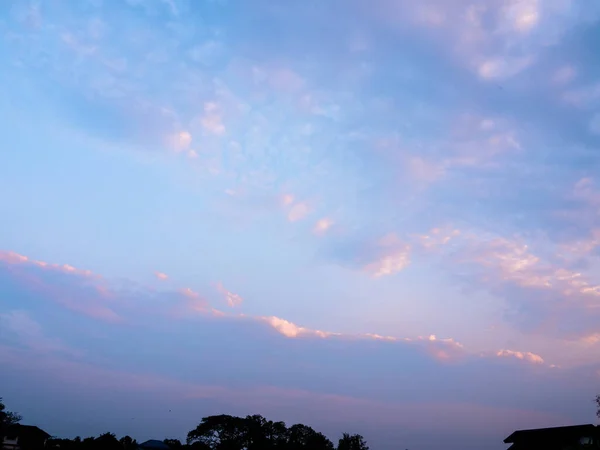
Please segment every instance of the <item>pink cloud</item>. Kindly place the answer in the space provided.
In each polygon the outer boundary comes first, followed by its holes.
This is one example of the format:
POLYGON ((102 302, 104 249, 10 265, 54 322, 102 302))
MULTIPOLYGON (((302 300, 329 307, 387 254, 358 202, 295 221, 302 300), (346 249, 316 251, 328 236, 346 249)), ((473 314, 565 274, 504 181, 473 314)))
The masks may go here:
POLYGON ((174 151, 179 152, 188 150, 192 142, 192 134, 188 131, 181 131, 170 136, 169 135, 168 142, 169 145, 174 151))
POLYGON ((100 277, 94 274, 89 270, 78 269, 68 264, 52 264, 39 260, 35 260, 23 255, 10 251, 6 251, 0 250, 0 261, 3 261, 9 264, 27 264, 43 268, 44 269, 58 271, 64 273, 89 277, 100 277))
POLYGON ((233 308, 242 304, 243 298, 237 294, 233 293, 228 290, 219 282, 217 285, 217 289, 220 293, 224 295, 227 302, 228 306, 233 308))
POLYGON ((291 222, 295 222, 301 220, 310 213, 310 209, 308 204, 304 202, 300 202, 293 205, 288 213, 288 220, 291 222))
POLYGON ((294 200, 294 196, 290 194, 286 194, 281 197, 281 202, 284 206, 288 206, 293 204, 294 200))
POLYGON ((510 357, 529 362, 535 364, 544 364, 544 359, 540 356, 534 353, 528 352, 524 352, 508 350, 500 350, 497 352, 497 356, 502 357, 510 357))
POLYGON ((414 238, 419 245, 428 250, 436 249, 449 243, 451 240, 460 236, 460 231, 456 229, 433 228, 428 234, 414 236, 414 238))
POLYGON ((372 333, 350 334, 314 329, 300 326, 288 320, 273 316, 249 316, 250 319, 259 321, 267 324, 285 337, 294 339, 299 338, 317 338, 321 339, 336 338, 350 340, 368 340, 411 344, 425 346, 426 352, 436 359, 441 360, 446 360, 455 359, 466 354, 462 344, 451 338, 439 338, 434 335, 430 335, 426 337, 419 336, 415 338, 388 336, 384 336, 372 333))
POLYGON ((400 271, 407 267, 410 263, 410 254, 411 246, 403 242, 394 234, 389 234, 380 239, 376 244, 376 258, 363 266, 363 270, 376 278, 384 276, 391 275, 400 271))
POLYGON ((496 238, 491 240, 474 244, 471 255, 476 262, 497 272, 501 280, 510 281, 520 286, 533 288, 553 290, 567 296, 578 295, 595 297, 600 296, 600 286, 593 284, 582 274, 566 268, 557 267, 548 262, 531 252, 526 244, 502 238, 496 238))
POLYGON ((180 288, 180 293, 184 295, 186 297, 192 299, 196 299, 200 298, 200 294, 194 291, 190 288, 182 288, 181 290, 180 288))
POLYGON ((19 341, 33 351, 47 354, 57 352, 70 355, 79 355, 82 353, 75 350, 63 343, 60 339, 48 337, 44 334, 43 330, 40 324, 31 317, 27 311, 19 310, 15 310, 0 315, 0 324, 3 324, 2 329, 12 332, 18 337, 19 341))
POLYGON ((255 318, 266 323, 281 334, 289 338, 295 338, 305 336, 310 336, 323 338, 340 334, 301 327, 289 321, 273 316, 264 317, 260 316, 255 318))
POLYGON ((210 102, 204 104, 204 114, 200 120, 202 127, 207 131, 212 134, 216 135, 220 135, 224 134, 226 130, 224 125, 222 121, 222 115, 219 108, 217 104, 210 102))
POLYGON ((155 272, 155 277, 160 280, 166 280, 168 279, 168 275, 164 273, 160 272, 155 272))
POLYGON ((331 227, 334 223, 332 219, 328 218, 323 218, 319 220, 318 220, 315 225, 313 229, 313 233, 320 236, 324 235, 331 227))
POLYGON ((94 288, 91 293, 87 290, 80 292, 71 291, 68 285, 58 285, 47 281, 39 274, 25 270, 17 270, 12 273, 15 279, 22 284, 25 288, 33 290, 41 294, 41 298, 47 298, 64 307, 95 319, 116 323, 124 320, 106 304, 111 298, 110 292, 102 282, 101 277, 88 270, 81 270, 68 265, 51 264, 41 261, 33 260, 25 256, 10 252, 0 252, 0 260, 5 262, 17 268, 24 269, 35 267, 41 268, 42 270, 76 276, 82 281, 84 286, 94 288))
MULTIPOLYGON (((422 345, 434 358, 444 360, 457 358, 468 352, 460 343, 451 338, 440 339, 434 335, 413 338, 407 337, 383 336, 376 333, 351 334, 312 328, 299 325, 286 319, 274 316, 247 316, 243 314, 228 314, 213 307, 197 292, 188 287, 178 291, 182 299, 173 304, 169 309, 179 318, 188 317, 191 312, 213 317, 234 319, 239 318, 256 321, 265 324, 287 338, 318 338, 322 339, 333 338, 353 340, 361 339, 422 345)), ((70 288, 68 284, 57 285, 48 283, 34 274, 24 271, 17 271, 16 275, 26 286, 42 293, 44 297, 49 298, 67 308, 96 319, 120 324, 125 320, 111 309, 108 302, 117 302, 122 306, 126 306, 115 291, 111 290, 106 284, 98 284, 99 279, 91 278, 94 295, 89 295, 83 298, 78 290, 70 288)), ((386 250, 397 251, 405 245, 396 235, 390 234, 379 240, 377 244, 386 250)), ((1 255, 3 261, 9 261, 18 267, 31 263, 28 257, 4 251, 1 255)), ((242 300, 240 296, 228 290, 219 282, 216 289, 223 294, 230 306, 239 305, 242 300)), ((435 237, 436 244, 447 242, 447 238, 453 235, 453 231, 432 230, 431 235, 435 237)), ((384 257, 383 264, 376 269, 385 275, 398 267, 385 262, 384 257)), ((66 269, 62 266, 46 265, 62 271, 66 269)), ((497 356, 506 356, 506 351, 502 350, 497 356)), ((509 258, 509 268, 513 267, 514 261, 509 258)), ((74 272, 67 269, 66 273, 70 274, 74 272)), ((35 330, 35 326, 30 326, 31 330, 35 330)), ((15 321, 19 316, 11 318, 15 321)), ((84 275, 83 280, 89 280, 84 275)))
POLYGON ((600 332, 598 333, 593 333, 583 337, 580 342, 590 345, 595 345, 599 343, 600 343, 600 332))

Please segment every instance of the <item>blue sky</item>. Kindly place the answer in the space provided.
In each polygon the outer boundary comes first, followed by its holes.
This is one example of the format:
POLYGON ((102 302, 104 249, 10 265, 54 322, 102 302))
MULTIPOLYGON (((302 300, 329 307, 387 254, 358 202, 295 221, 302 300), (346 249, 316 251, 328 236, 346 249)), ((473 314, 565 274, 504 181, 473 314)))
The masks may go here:
POLYGON ((2 395, 9 406, 57 436, 91 435, 108 430, 141 438, 183 437, 204 415, 261 413, 273 419, 307 423, 335 438, 343 431, 363 433, 374 449, 433 448, 441 438, 452 448, 502 448, 501 440, 516 428, 594 422, 593 397, 600 388, 600 263, 600 156, 600 60, 597 53, 600 5, 572 0, 375 0, 315 1, 151 0, 7 1, 0 4, 0 80, 5 88, 0 99, 0 342, 2 395))

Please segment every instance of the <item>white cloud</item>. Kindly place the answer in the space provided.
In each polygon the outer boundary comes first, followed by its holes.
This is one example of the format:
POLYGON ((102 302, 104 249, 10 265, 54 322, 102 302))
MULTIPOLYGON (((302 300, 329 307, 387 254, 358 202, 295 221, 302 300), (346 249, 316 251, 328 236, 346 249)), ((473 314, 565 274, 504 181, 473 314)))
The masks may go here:
POLYGON ((529 32, 537 26, 540 18, 540 14, 538 0, 511 0, 505 5, 504 10, 505 19, 510 23, 515 31, 523 33, 529 32))
POLYGON ((508 57, 498 57, 485 60, 478 66, 478 73, 481 78, 489 80, 499 80, 512 77, 525 69, 532 64, 534 58, 528 57, 520 57, 516 58, 508 57))

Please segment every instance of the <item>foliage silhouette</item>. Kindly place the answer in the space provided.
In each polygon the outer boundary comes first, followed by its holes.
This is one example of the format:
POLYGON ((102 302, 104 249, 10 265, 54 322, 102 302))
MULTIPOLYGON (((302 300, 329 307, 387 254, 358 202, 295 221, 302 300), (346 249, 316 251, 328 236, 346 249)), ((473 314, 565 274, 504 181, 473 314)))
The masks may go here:
POLYGON ((0 397, 0 444, 4 439, 7 428, 18 423, 22 420, 22 416, 14 412, 8 411, 4 405, 2 397, 0 397))
POLYGON ((164 439, 163 442, 171 448, 169 449, 176 450, 182 449, 183 445, 180 440, 176 439, 164 439))
POLYGON ((138 444, 136 440, 127 435, 126 435, 119 440, 122 450, 135 450, 138 448, 138 444))
POLYGON ((305 425, 297 424, 288 428, 283 422, 273 422, 259 415, 254 415, 243 418, 226 415, 204 417, 197 427, 188 433, 187 440, 188 445, 200 444, 203 448, 213 450, 309 450, 334 450, 334 445, 326 436, 305 425))
POLYGON ((369 450, 369 448, 366 443, 366 442, 362 436, 358 434, 351 435, 345 432, 342 437, 338 443, 337 450, 369 450))
POLYGON ((597 395, 594 401, 595 401, 597 410, 596 413, 597 416, 600 420, 600 394, 598 395, 597 395))

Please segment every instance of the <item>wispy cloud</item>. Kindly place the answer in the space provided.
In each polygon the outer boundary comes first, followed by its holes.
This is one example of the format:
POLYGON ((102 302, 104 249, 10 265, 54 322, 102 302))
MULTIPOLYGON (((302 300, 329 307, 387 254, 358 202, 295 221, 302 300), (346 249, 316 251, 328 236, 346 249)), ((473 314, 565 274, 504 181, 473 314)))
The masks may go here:
POLYGON ((501 357, 513 357, 522 360, 528 361, 535 364, 543 364, 544 362, 543 358, 540 356, 530 352, 523 352, 508 350, 501 350, 496 354, 501 357))
POLYGON ((203 127, 206 131, 212 134, 216 135, 220 135, 224 134, 226 130, 224 125, 222 121, 222 116, 218 105, 214 103, 210 102, 204 105, 204 114, 200 120, 203 127))
POLYGON ((403 242, 394 234, 389 234, 378 240, 373 248, 373 259, 362 267, 364 271, 375 277, 380 277, 393 274, 406 268, 410 263, 410 245, 403 242))
POLYGON ((310 209, 309 205, 305 202, 300 202, 292 205, 288 213, 287 217, 290 222, 295 222, 299 221, 303 219, 310 213, 310 209))
POLYGON ((8 330, 16 335, 19 343, 24 345, 32 351, 39 352, 44 354, 59 353, 66 355, 79 355, 82 353, 75 350, 63 342, 59 339, 46 336, 40 324, 30 316, 29 312, 22 310, 14 310, 0 315, 0 323, 4 324, 3 329, 8 330))
POLYGON ((223 294, 229 307, 233 308, 241 305, 244 299, 239 295, 232 292, 228 290, 219 282, 217 285, 217 290, 222 294, 223 294))

